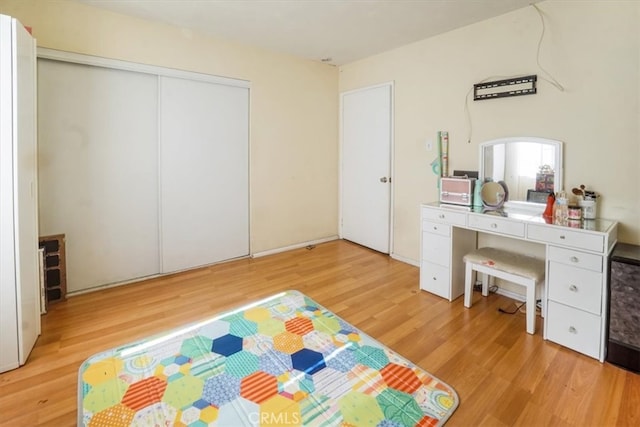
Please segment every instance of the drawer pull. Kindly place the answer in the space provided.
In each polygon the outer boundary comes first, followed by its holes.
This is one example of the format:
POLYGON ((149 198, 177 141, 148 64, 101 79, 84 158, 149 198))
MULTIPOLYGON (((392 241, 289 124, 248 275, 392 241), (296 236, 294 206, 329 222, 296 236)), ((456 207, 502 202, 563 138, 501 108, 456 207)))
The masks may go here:
POLYGON ((436 230, 438 229, 437 226, 433 226, 433 229, 436 230))
POLYGON ((573 334, 577 334, 577 329, 575 327, 571 326, 569 328, 569 332, 573 334))
POLYGON ((434 276, 432 279, 433 279, 434 281, 438 279, 434 276))
POLYGON ((573 255, 570 259, 571 262, 575 263, 579 262, 579 258, 578 258, 574 256, 573 255))
POLYGON ((565 235, 561 235, 558 237, 562 240, 565 240, 566 236, 565 238, 565 235))
POLYGON ((491 228, 495 229, 499 227, 498 226, 496 223, 492 223, 491 226, 491 228))
POLYGON ((570 285, 569 288, 569 290, 573 292, 577 292, 578 290, 577 286, 574 285, 570 285))
POLYGON ((441 219, 444 219, 445 217, 445 215, 444 214, 440 214, 437 216, 441 219))

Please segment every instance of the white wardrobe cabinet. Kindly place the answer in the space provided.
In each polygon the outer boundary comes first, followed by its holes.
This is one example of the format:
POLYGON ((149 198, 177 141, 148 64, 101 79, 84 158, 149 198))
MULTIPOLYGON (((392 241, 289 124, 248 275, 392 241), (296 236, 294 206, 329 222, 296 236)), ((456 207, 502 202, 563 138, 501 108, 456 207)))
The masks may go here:
POLYGON ((0 15, 0 373, 15 368, 25 363, 40 332, 40 304, 39 291, 37 190, 35 80, 35 41, 19 22, 11 17, 0 15))

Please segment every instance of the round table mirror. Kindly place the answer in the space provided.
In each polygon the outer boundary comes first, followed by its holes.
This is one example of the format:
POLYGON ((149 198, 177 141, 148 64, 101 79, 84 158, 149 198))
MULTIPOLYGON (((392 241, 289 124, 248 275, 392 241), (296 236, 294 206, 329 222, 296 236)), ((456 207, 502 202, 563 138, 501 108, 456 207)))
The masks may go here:
POLYGON ((506 198, 506 190, 500 183, 496 182, 488 182, 482 185, 481 192, 481 196, 484 206, 490 208, 498 209, 502 206, 506 198))

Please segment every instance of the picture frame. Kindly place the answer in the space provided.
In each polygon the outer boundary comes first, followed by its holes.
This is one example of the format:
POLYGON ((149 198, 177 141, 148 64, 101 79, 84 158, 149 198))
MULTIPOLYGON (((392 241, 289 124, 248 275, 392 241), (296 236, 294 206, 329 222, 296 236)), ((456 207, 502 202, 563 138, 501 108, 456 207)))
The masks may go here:
POLYGON ((527 191, 527 202, 546 204, 549 194, 553 192, 550 190, 538 190, 530 189, 528 190, 527 191))

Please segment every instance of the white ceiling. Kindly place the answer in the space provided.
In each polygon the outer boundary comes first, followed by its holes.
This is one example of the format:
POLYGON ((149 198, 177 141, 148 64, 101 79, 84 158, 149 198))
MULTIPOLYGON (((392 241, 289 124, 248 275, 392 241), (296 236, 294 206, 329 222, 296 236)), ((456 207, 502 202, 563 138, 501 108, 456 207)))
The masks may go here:
POLYGON ((267 49, 336 65, 341 65, 458 28, 528 6, 541 0, 78 0, 82 3, 149 20, 158 21, 218 38, 261 47, 267 49))

